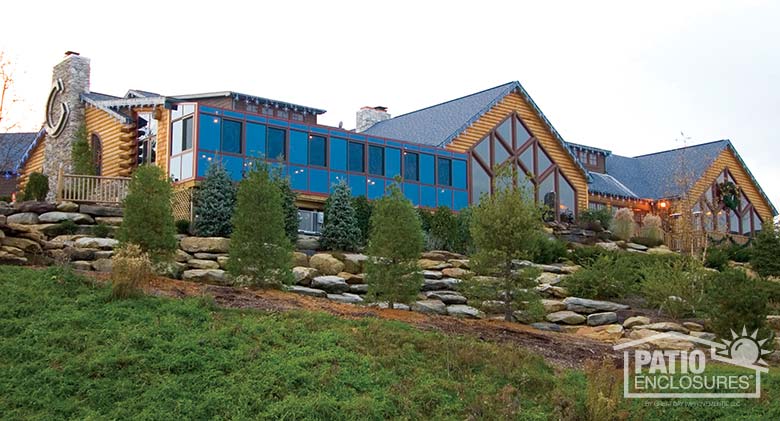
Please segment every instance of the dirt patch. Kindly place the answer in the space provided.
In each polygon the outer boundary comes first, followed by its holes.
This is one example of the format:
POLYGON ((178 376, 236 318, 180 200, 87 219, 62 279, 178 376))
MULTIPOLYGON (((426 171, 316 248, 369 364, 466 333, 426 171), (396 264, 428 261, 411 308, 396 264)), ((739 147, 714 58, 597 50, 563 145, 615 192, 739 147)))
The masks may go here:
MULTIPOLYGON (((467 335, 486 341, 515 345, 540 355, 552 365, 563 368, 581 368, 587 361, 611 357, 616 366, 622 365, 622 355, 614 351, 610 345, 571 334, 541 331, 526 325, 495 320, 470 320, 444 316, 434 316, 408 311, 373 308, 342 303, 275 290, 256 290, 204 284, 158 277, 143 288, 147 294, 174 298, 211 296, 217 305, 226 308, 254 309, 273 312, 280 312, 296 310, 322 311, 341 317, 355 319, 370 317, 405 322, 422 330, 454 335, 467 335)), ((87 275, 99 280, 107 280, 107 274, 86 272, 87 275)))

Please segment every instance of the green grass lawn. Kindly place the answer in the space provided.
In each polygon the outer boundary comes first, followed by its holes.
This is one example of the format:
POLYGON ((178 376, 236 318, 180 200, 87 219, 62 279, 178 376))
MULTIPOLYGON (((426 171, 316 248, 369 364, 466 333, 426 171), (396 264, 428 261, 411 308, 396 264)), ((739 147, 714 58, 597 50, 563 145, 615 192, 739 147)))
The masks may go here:
MULTIPOLYGON (((473 339, 423 332, 402 323, 370 319, 346 320, 324 313, 308 312, 266 313, 215 308, 207 299, 175 299, 144 297, 122 301, 109 301, 109 289, 58 269, 40 270, 0 266, 0 416, 4 419, 292 419, 587 419, 589 386, 584 371, 554 371, 542 359, 523 350, 473 339)), ((669 419, 669 414, 691 419, 780 419, 779 375, 774 374, 765 380, 765 399, 723 409, 711 408, 675 409, 644 407, 641 402, 619 402, 619 410, 610 412, 640 419, 669 419)))

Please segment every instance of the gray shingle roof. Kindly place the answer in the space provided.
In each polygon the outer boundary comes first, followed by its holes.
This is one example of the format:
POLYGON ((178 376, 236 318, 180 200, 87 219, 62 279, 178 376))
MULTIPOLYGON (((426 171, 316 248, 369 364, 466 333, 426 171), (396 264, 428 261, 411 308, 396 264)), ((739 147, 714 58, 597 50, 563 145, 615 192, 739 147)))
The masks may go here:
POLYGON ((18 170, 27 153, 32 147, 42 132, 21 132, 17 133, 0 133, 0 173, 16 173, 18 170))
POLYGON ((731 145, 727 139, 630 158, 613 154, 606 159, 606 169, 607 173, 618 180, 637 195, 643 198, 656 199, 679 196, 684 193, 676 183, 676 179, 683 169, 690 175, 692 180, 698 180, 717 157, 720 152, 731 145))
POLYGON ((371 135, 408 141, 427 145, 436 146, 446 144, 520 84, 516 82, 511 82, 502 85, 405 114, 380 122, 369 128, 365 133, 371 135))
POLYGON ((638 199, 640 197, 632 191, 626 186, 610 175, 593 172, 591 172, 591 182, 589 186, 590 191, 615 196, 638 199))

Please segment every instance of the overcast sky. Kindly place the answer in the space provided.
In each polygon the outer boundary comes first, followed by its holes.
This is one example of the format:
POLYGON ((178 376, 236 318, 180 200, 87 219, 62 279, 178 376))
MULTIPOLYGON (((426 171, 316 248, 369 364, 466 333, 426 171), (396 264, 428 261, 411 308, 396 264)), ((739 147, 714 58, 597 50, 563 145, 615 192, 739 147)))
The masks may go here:
POLYGON ((39 128, 53 67, 69 49, 92 59, 92 91, 122 95, 131 87, 169 95, 230 90, 326 109, 320 122, 354 128, 356 110, 363 105, 384 105, 395 116, 514 80, 520 81, 565 139, 631 156, 682 146, 682 131, 690 144, 730 138, 773 202, 780 207, 780 47, 780 2, 748 1, 624 2, 423 1, 345 2, 326 1, 234 2, 226 0, 205 2, 133 1, 129 3, 101 2, 39 2, 10 0, 1 6, 0 47, 15 61, 17 102, 7 117, 29 131, 39 128))

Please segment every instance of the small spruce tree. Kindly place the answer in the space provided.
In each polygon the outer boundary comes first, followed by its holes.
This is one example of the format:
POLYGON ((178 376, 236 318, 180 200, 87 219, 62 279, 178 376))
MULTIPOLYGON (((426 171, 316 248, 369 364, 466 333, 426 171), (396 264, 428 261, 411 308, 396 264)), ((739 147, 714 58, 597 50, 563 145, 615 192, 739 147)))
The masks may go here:
POLYGON ((776 228, 770 223, 764 225, 762 230, 756 237, 753 242, 753 249, 751 257, 751 264, 754 270, 760 275, 764 277, 771 276, 780 276, 780 260, 777 255, 780 255, 780 234, 776 228))
POLYGON ((289 177, 284 177, 280 172, 276 172, 274 176, 275 183, 280 191, 282 199, 282 203, 284 214, 284 224, 285 234, 293 245, 297 241, 298 235, 298 231, 300 220, 298 209, 296 205, 297 195, 292 188, 289 177))
POLYGON ((353 206, 355 210, 358 226, 361 232, 360 245, 362 246, 367 244, 370 231, 370 219, 372 214, 373 206, 365 196, 358 196, 353 199, 353 206))
POLYGON ((72 144, 71 157, 73 165, 73 173, 81 175, 96 175, 97 171, 87 133, 86 125, 82 124, 79 128, 76 134, 76 138, 72 144))
POLYGON ((142 165, 136 169, 129 184, 129 191, 123 203, 124 211, 123 220, 117 234, 119 241, 124 244, 134 244, 140 247, 142 251, 148 253, 153 262, 160 262, 170 257, 177 247, 176 230, 172 213, 171 203, 172 187, 161 168, 153 165, 142 165))
POLYGON ((22 200, 27 201, 33 200, 36 201, 44 201, 49 192, 49 181, 47 176, 39 172, 34 172, 30 174, 24 189, 22 196, 22 200))
POLYGON ((285 232, 283 201, 281 193, 265 163, 257 161, 239 184, 235 211, 232 222, 233 228, 229 251, 228 272, 238 280, 254 286, 275 287, 292 283, 293 279, 291 271, 292 261, 292 245, 285 232))
MULTIPOLYGON (((525 267, 514 269, 513 261, 519 259, 531 259, 536 255, 540 237, 543 233, 541 211, 535 204, 531 194, 522 186, 515 187, 512 182, 495 182, 496 188, 492 196, 483 195, 471 215, 471 232, 476 250, 471 260, 474 271, 489 278, 475 278, 465 285, 467 292, 481 302, 485 300, 500 300, 504 302, 504 312, 505 320, 512 321, 516 310, 533 310, 534 304, 540 303, 537 295, 531 292, 538 271, 525 267)), ((501 167, 497 173, 500 178, 511 177, 510 171, 501 167)))
POLYGON ((369 296, 375 300, 387 301, 391 309, 395 303, 410 303, 418 293, 423 280, 417 261, 423 249, 423 236, 419 219, 412 204, 403 196, 396 184, 389 186, 389 194, 376 201, 371 219, 371 229, 368 252, 371 257, 367 262, 366 273, 366 281, 369 287, 369 296))
POLYGON ((360 238, 361 234, 357 219, 355 210, 352 205, 351 194, 350 189, 344 180, 335 186, 334 192, 331 195, 325 209, 325 215, 321 243, 324 248, 332 250, 349 251, 356 251, 360 243, 360 238))
POLYGON ((196 192, 194 213, 195 217, 194 229, 196 235, 206 237, 228 237, 232 231, 231 219, 234 211, 236 199, 236 188, 229 175, 221 163, 213 163, 208 169, 204 180, 196 192))
POLYGON ((450 209, 441 205, 433 213, 430 220, 429 243, 433 249, 442 249, 450 251, 454 251, 457 233, 457 219, 450 209))

